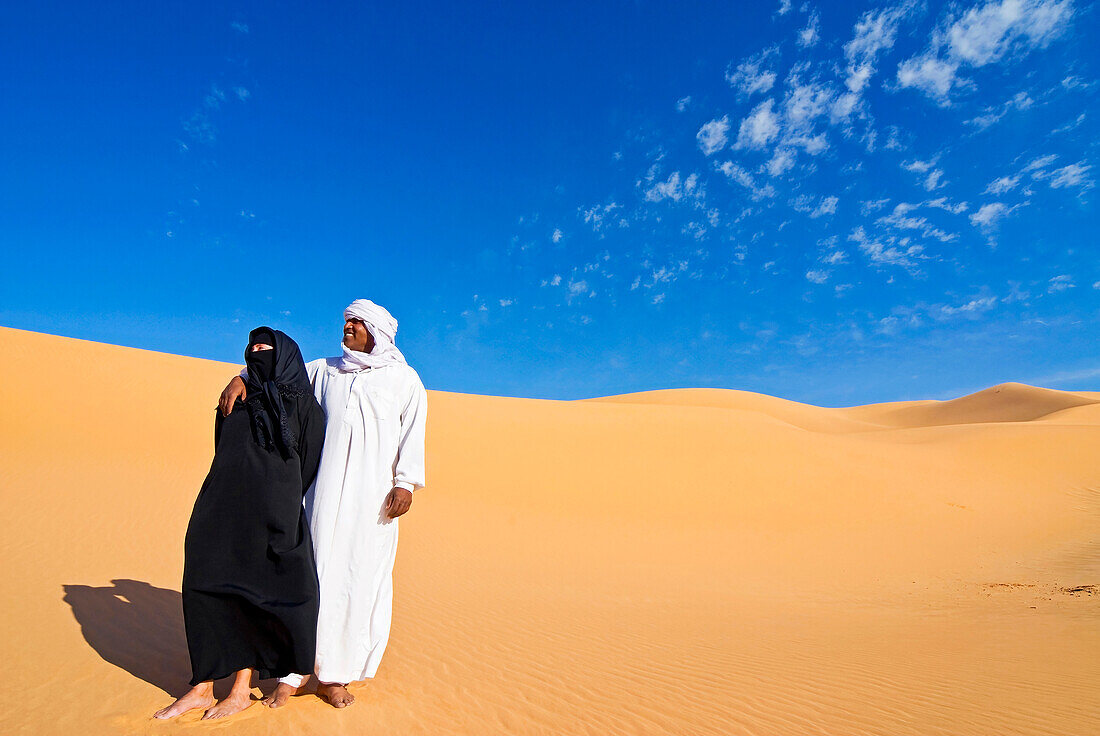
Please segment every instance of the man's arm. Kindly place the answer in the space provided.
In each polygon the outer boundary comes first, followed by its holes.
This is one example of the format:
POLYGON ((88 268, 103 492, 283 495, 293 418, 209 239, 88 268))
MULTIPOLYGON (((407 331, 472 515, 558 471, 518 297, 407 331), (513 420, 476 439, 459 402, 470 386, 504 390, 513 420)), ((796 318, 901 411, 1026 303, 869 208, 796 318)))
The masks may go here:
POLYGON ((418 378, 412 394, 401 415, 401 425, 398 452, 394 465, 394 486, 387 498, 386 505, 387 514, 391 518, 395 518, 405 513, 411 507, 413 491, 423 487, 425 483, 425 438, 427 407, 426 393, 418 378))
MULTIPOLYGON (((247 400, 247 393, 245 381, 248 375, 247 368, 243 368, 238 376, 232 379, 223 391, 219 400, 219 409, 224 417, 229 415, 237 398, 243 401, 247 400)), ((317 359, 306 364, 307 374, 310 383, 314 385, 318 373, 325 365, 325 359, 317 359)))
POLYGON ((231 413, 233 405, 238 398, 243 401, 247 399, 247 390, 243 379, 239 376, 232 379, 223 391, 219 399, 219 409, 223 417, 227 416, 231 413))

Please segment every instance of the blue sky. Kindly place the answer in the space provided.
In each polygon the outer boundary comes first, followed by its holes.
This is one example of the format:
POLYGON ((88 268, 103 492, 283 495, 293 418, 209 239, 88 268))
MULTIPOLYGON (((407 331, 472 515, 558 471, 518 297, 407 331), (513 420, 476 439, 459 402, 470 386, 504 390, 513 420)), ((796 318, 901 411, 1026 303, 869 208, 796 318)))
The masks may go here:
POLYGON ((6 9, 0 28, 0 60, 4 64, 0 197, 0 325, 237 362, 250 327, 266 323, 291 333, 309 358, 337 353, 344 304, 367 296, 388 307, 400 322, 398 343, 431 389, 551 398, 576 398, 658 388, 697 386, 746 389, 826 405, 954 396, 1010 380, 1068 389, 1100 389, 1100 260, 1097 249, 1098 7, 1069 0, 1001 0, 957 3, 357 3, 37 3, 6 9))

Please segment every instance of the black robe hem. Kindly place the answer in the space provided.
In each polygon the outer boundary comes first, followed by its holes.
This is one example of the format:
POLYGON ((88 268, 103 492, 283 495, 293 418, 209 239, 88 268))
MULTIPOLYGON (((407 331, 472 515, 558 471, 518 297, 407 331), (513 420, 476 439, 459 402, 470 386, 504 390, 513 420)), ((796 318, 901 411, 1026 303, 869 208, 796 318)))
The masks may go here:
POLYGON ((223 674, 216 674, 212 676, 201 678, 193 677, 189 684, 194 687, 203 682, 220 680, 234 675, 241 670, 246 669, 252 669, 257 675, 259 680, 279 679, 292 674, 312 675, 313 669, 313 665, 300 671, 283 668, 272 669, 253 665, 244 665, 230 670, 223 674))

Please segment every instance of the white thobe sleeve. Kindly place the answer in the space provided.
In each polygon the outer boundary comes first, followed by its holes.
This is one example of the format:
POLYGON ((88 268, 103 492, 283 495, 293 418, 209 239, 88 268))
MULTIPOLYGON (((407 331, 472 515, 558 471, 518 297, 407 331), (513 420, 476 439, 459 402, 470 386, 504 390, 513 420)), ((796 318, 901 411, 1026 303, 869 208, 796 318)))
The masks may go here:
POLYGON ((426 392, 418 377, 409 399, 402 412, 400 419, 400 434, 398 452, 394 465, 394 486, 411 491, 421 488, 425 485, 425 438, 427 407, 427 399, 426 392))

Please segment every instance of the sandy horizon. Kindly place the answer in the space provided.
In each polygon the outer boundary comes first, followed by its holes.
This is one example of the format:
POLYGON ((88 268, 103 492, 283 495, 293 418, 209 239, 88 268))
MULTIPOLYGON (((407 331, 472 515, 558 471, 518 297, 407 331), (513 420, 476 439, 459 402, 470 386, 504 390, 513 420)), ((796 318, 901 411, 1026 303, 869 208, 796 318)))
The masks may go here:
POLYGON ((570 402, 429 392, 427 483, 401 524, 391 644, 376 680, 352 688, 359 702, 340 712, 307 695, 274 712, 257 705, 225 722, 198 723, 199 712, 166 723, 150 716, 185 688, 189 673, 179 596, 184 528, 212 455, 213 407, 238 366, 0 327, 4 356, 0 475, 5 501, 2 653, 16 682, 0 695, 0 731, 7 734, 164 734, 214 729, 243 734, 996 734, 1092 735, 1100 731, 1100 392, 1071 392, 1008 383, 948 401, 914 401, 831 409, 730 389, 678 389, 570 402))

